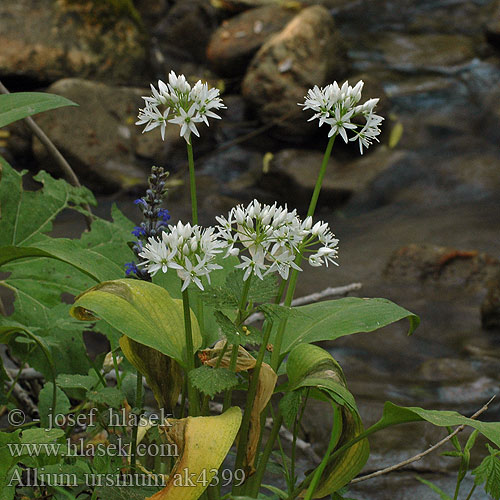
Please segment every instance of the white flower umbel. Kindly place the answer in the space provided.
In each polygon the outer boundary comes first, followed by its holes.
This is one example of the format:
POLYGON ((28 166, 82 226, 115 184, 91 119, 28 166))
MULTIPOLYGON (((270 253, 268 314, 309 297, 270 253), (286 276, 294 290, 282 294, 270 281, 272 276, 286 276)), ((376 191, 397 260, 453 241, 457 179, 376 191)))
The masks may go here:
POLYGON ((333 262, 337 255, 337 245, 338 241, 330 231, 326 223, 320 222, 312 226, 312 218, 308 217, 304 222, 300 220, 295 210, 290 211, 286 207, 278 207, 276 203, 272 205, 262 205, 256 199, 246 207, 239 205, 230 211, 227 218, 221 216, 216 218, 219 223, 219 236, 226 244, 226 253, 225 257, 241 255, 241 263, 235 267, 244 269, 244 280, 248 279, 252 274, 263 280, 264 275, 277 271, 283 279, 287 279, 291 268, 301 270, 295 262, 298 255, 310 254, 309 261, 312 265, 316 266, 333 262))
POLYGON ((384 119, 380 116, 375 114, 374 109, 379 100, 378 98, 370 99, 363 104, 359 105, 364 81, 360 81, 352 88, 347 81, 341 87, 335 82, 323 88, 317 86, 309 90, 304 103, 298 103, 305 110, 312 109, 315 113, 308 121, 318 119, 320 128, 325 123, 330 125, 329 137, 339 134, 345 142, 358 140, 361 154, 363 154, 363 147, 368 148, 380 133, 379 126, 384 119), (359 117, 364 120, 364 124, 352 120, 359 117), (353 134, 349 139, 348 132, 353 134))
POLYGON ((226 108, 219 96, 219 89, 209 88, 207 83, 197 82, 192 88, 183 75, 177 75, 171 70, 168 85, 159 79, 157 89, 151 84, 152 95, 144 97, 145 107, 139 110, 137 125, 145 125, 143 133, 160 126, 162 139, 165 138, 166 123, 173 123, 180 126, 180 135, 190 144, 191 133, 199 136, 196 124, 203 122, 209 127, 208 118, 221 119, 214 111, 226 108))
POLYGON ((201 278, 205 276, 210 283, 210 271, 222 268, 214 262, 217 254, 222 252, 223 242, 218 240, 215 231, 212 227, 204 229, 196 225, 177 223, 177 225, 168 225, 168 231, 163 231, 161 239, 150 237, 139 256, 146 260, 143 264, 152 277, 160 270, 165 273, 170 269, 174 269, 183 282, 182 291, 186 289, 192 282, 202 290, 204 289, 201 278))

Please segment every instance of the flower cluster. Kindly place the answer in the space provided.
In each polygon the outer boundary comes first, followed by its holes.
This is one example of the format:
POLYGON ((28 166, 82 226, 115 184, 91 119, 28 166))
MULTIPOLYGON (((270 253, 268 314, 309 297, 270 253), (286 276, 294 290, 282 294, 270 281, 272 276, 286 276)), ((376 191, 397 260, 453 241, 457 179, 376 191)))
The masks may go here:
POLYGON ((155 275, 160 270, 165 273, 170 269, 174 269, 183 282, 182 292, 193 282, 202 290, 204 289, 201 278, 205 276, 210 283, 210 271, 222 268, 214 262, 216 255, 222 251, 223 243, 218 240, 214 228, 203 229, 197 225, 185 224, 178 222, 176 226, 168 225, 168 231, 164 231, 160 237, 150 237, 139 255, 144 261, 138 266, 144 266, 151 276, 155 275))
POLYGON ((246 208, 240 205, 232 209, 227 218, 221 216, 216 218, 219 223, 219 236, 224 242, 226 249, 226 256, 240 254, 240 247, 248 252, 249 256, 241 254, 241 263, 235 267, 245 269, 244 280, 253 274, 262 279, 264 275, 273 272, 278 272, 283 279, 287 279, 291 268, 301 270, 295 261, 297 256, 309 254, 309 263, 314 266, 325 265, 331 262, 336 264, 334 260, 337 256, 337 240, 329 229, 328 224, 319 221, 313 226, 311 217, 306 218, 302 223, 295 210, 290 211, 285 207, 262 205, 255 199, 246 208))
POLYGON ((177 75, 171 70, 168 85, 159 79, 158 84, 158 90, 151 84, 152 96, 142 97, 145 101, 145 107, 139 110, 137 125, 146 125, 143 132, 149 131, 159 126, 163 140, 165 136, 165 130, 167 122, 176 124, 180 126, 180 134, 189 144, 191 133, 200 136, 195 124, 203 122, 208 126, 208 118, 221 119, 214 111, 226 108, 219 96, 219 89, 209 88, 207 83, 197 82, 192 88, 183 75, 177 75))
MULTIPOLYGON (((153 166, 148 181, 149 186, 144 197, 135 200, 134 203, 141 209, 143 216, 143 221, 133 229, 132 233, 137 239, 132 248, 137 257, 141 260, 139 255, 143 248, 143 244, 148 238, 157 236, 166 230, 170 215, 167 209, 160 208, 167 192, 166 181, 168 174, 162 167, 153 166)), ((136 265, 134 261, 125 264, 126 271, 126 275, 134 274, 141 279, 149 280, 150 278, 148 273, 136 265)))
POLYGON ((309 121, 319 118, 319 127, 325 123, 331 126, 328 137, 340 134, 345 142, 359 140, 360 154, 363 154, 363 147, 368 148, 380 133, 379 126, 384 119, 373 112, 379 99, 370 99, 363 104, 358 104, 361 98, 361 94, 364 83, 360 81, 352 88, 347 81, 341 87, 335 82, 321 89, 317 86, 309 90, 304 103, 298 103, 304 110, 311 109, 316 113, 309 121), (364 124, 353 123, 352 119, 361 117, 365 120, 364 124), (350 129, 353 134, 349 139, 347 133, 350 129))

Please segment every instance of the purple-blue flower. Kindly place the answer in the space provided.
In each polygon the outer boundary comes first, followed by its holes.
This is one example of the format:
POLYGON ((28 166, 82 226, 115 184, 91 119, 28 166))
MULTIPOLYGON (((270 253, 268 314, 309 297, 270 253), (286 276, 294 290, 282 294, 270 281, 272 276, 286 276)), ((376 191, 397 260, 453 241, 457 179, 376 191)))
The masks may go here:
POLYGON ((147 204, 145 200, 141 198, 134 200, 134 204, 138 205, 140 204, 144 206, 147 206, 147 204))
POLYGON ((160 209, 158 212, 158 217, 161 218, 164 223, 166 223, 171 217, 168 210, 166 209, 160 209))
POLYGON ((132 233, 134 236, 139 237, 142 235, 146 235, 146 233, 145 228, 144 228, 141 226, 136 226, 132 232, 132 233))
POLYGON ((128 276, 133 273, 136 274, 138 273, 138 269, 134 261, 133 261, 125 264, 125 268, 126 276, 128 276))

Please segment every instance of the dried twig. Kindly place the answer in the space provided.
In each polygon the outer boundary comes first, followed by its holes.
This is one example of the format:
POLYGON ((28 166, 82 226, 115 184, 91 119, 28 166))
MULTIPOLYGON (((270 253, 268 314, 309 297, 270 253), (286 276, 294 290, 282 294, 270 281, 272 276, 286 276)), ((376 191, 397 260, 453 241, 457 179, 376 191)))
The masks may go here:
MULTIPOLYGON (((353 484, 380 476, 392 472, 412 463, 418 461, 427 455, 448 442, 457 434, 464 430, 465 424, 458 427, 450 434, 426 450, 410 458, 399 463, 372 473, 367 475, 362 476, 352 480, 349 484, 353 484)), ((475 419, 487 410, 492 401, 496 398, 493 396, 485 405, 470 417, 471 419, 475 419)))
MULTIPOLYGON (((15 383, 12 389, 12 394, 14 397, 26 411, 31 418, 38 414, 38 410, 37 407, 31 398, 27 391, 26 391, 17 383, 15 383)), ((7 382, 7 385, 9 388, 12 387, 12 382, 7 382)))
MULTIPOLYGON (((321 291, 305 296, 297 298, 292 301, 292 306, 298 306, 317 302, 325 298, 335 296, 344 296, 351 292, 362 288, 362 283, 352 283, 348 285, 337 287, 329 287, 321 291)), ((261 320, 264 318, 263 314, 259 312, 260 313, 255 313, 249 316, 245 322, 247 325, 261 320)))
MULTIPOLYGON (((51 140, 35 122, 31 117, 26 117, 24 120, 27 125, 44 146, 60 167, 69 183, 76 187, 81 187, 79 180, 75 173, 69 164, 51 140)), ((89 215, 85 215, 86 224, 88 229, 90 229, 92 221, 92 215, 90 207, 88 204, 84 204, 83 208, 87 211, 89 215)), ((9 91, 0 80, 0 92, 4 94, 9 94, 9 91)))

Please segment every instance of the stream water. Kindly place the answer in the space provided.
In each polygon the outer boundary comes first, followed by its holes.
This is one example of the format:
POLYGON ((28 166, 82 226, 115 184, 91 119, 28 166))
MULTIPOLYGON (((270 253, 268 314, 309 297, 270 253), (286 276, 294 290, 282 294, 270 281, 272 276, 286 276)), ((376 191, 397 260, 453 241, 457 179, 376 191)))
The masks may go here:
MULTIPOLYGON (((410 243, 439 245, 464 250, 478 250, 500 260, 500 110, 498 103, 500 76, 500 53, 484 41, 484 25, 492 19, 493 0, 341 0, 331 2, 331 11, 349 47, 353 75, 366 74, 381 84, 387 95, 390 112, 385 126, 399 122, 404 132, 397 145, 398 159, 374 178, 367 188, 354 193, 347 203, 334 209, 320 202, 318 216, 329 222, 339 240, 339 267, 309 268, 301 274, 296 295, 305 295, 327 287, 359 282, 364 285, 357 295, 367 297, 385 297, 418 314, 423 322, 411 338, 406 335, 407 325, 401 322, 376 332, 343 338, 326 345, 341 364, 367 426, 379 418, 385 400, 410 406, 457 410, 469 416, 500 390, 500 332, 481 329, 480 307, 485 290, 473 292, 462 287, 387 279, 383 272, 394 251, 410 243)), ((434 454, 405 471, 355 485, 349 493, 359 500, 433 499, 437 495, 414 479, 416 474, 436 482, 450 494, 454 488, 453 480, 457 462, 434 454)), ((382 433, 372 441, 373 454, 365 470, 376 470, 422 451, 445 435, 442 430, 413 425, 382 433)), ((329 439, 328 411, 311 408, 305 417, 305 432, 318 444, 318 453, 329 439)), ((241 150, 235 147, 235 156, 226 153, 199 167, 224 182, 241 150)), ((111 203, 116 201, 125 214, 137 221, 139 215, 131 196, 121 195, 115 199, 101 197, 99 213, 108 216, 111 203)), ((80 223, 64 215, 56 222, 55 235, 76 236, 81 229, 80 223)), ((203 224, 210 224, 220 211, 206 203, 200 217, 203 224)), ((189 219, 188 207, 173 203, 169 207, 174 219, 189 219)), ((500 399, 493 403, 484 418, 500 420, 500 399)), ((473 497, 477 500, 489 498, 478 489, 473 497)), ((251 155, 253 145, 242 153, 251 155)), ((485 446, 478 444, 481 456, 485 446)), ((293 206, 293 199, 282 199, 293 206)))

